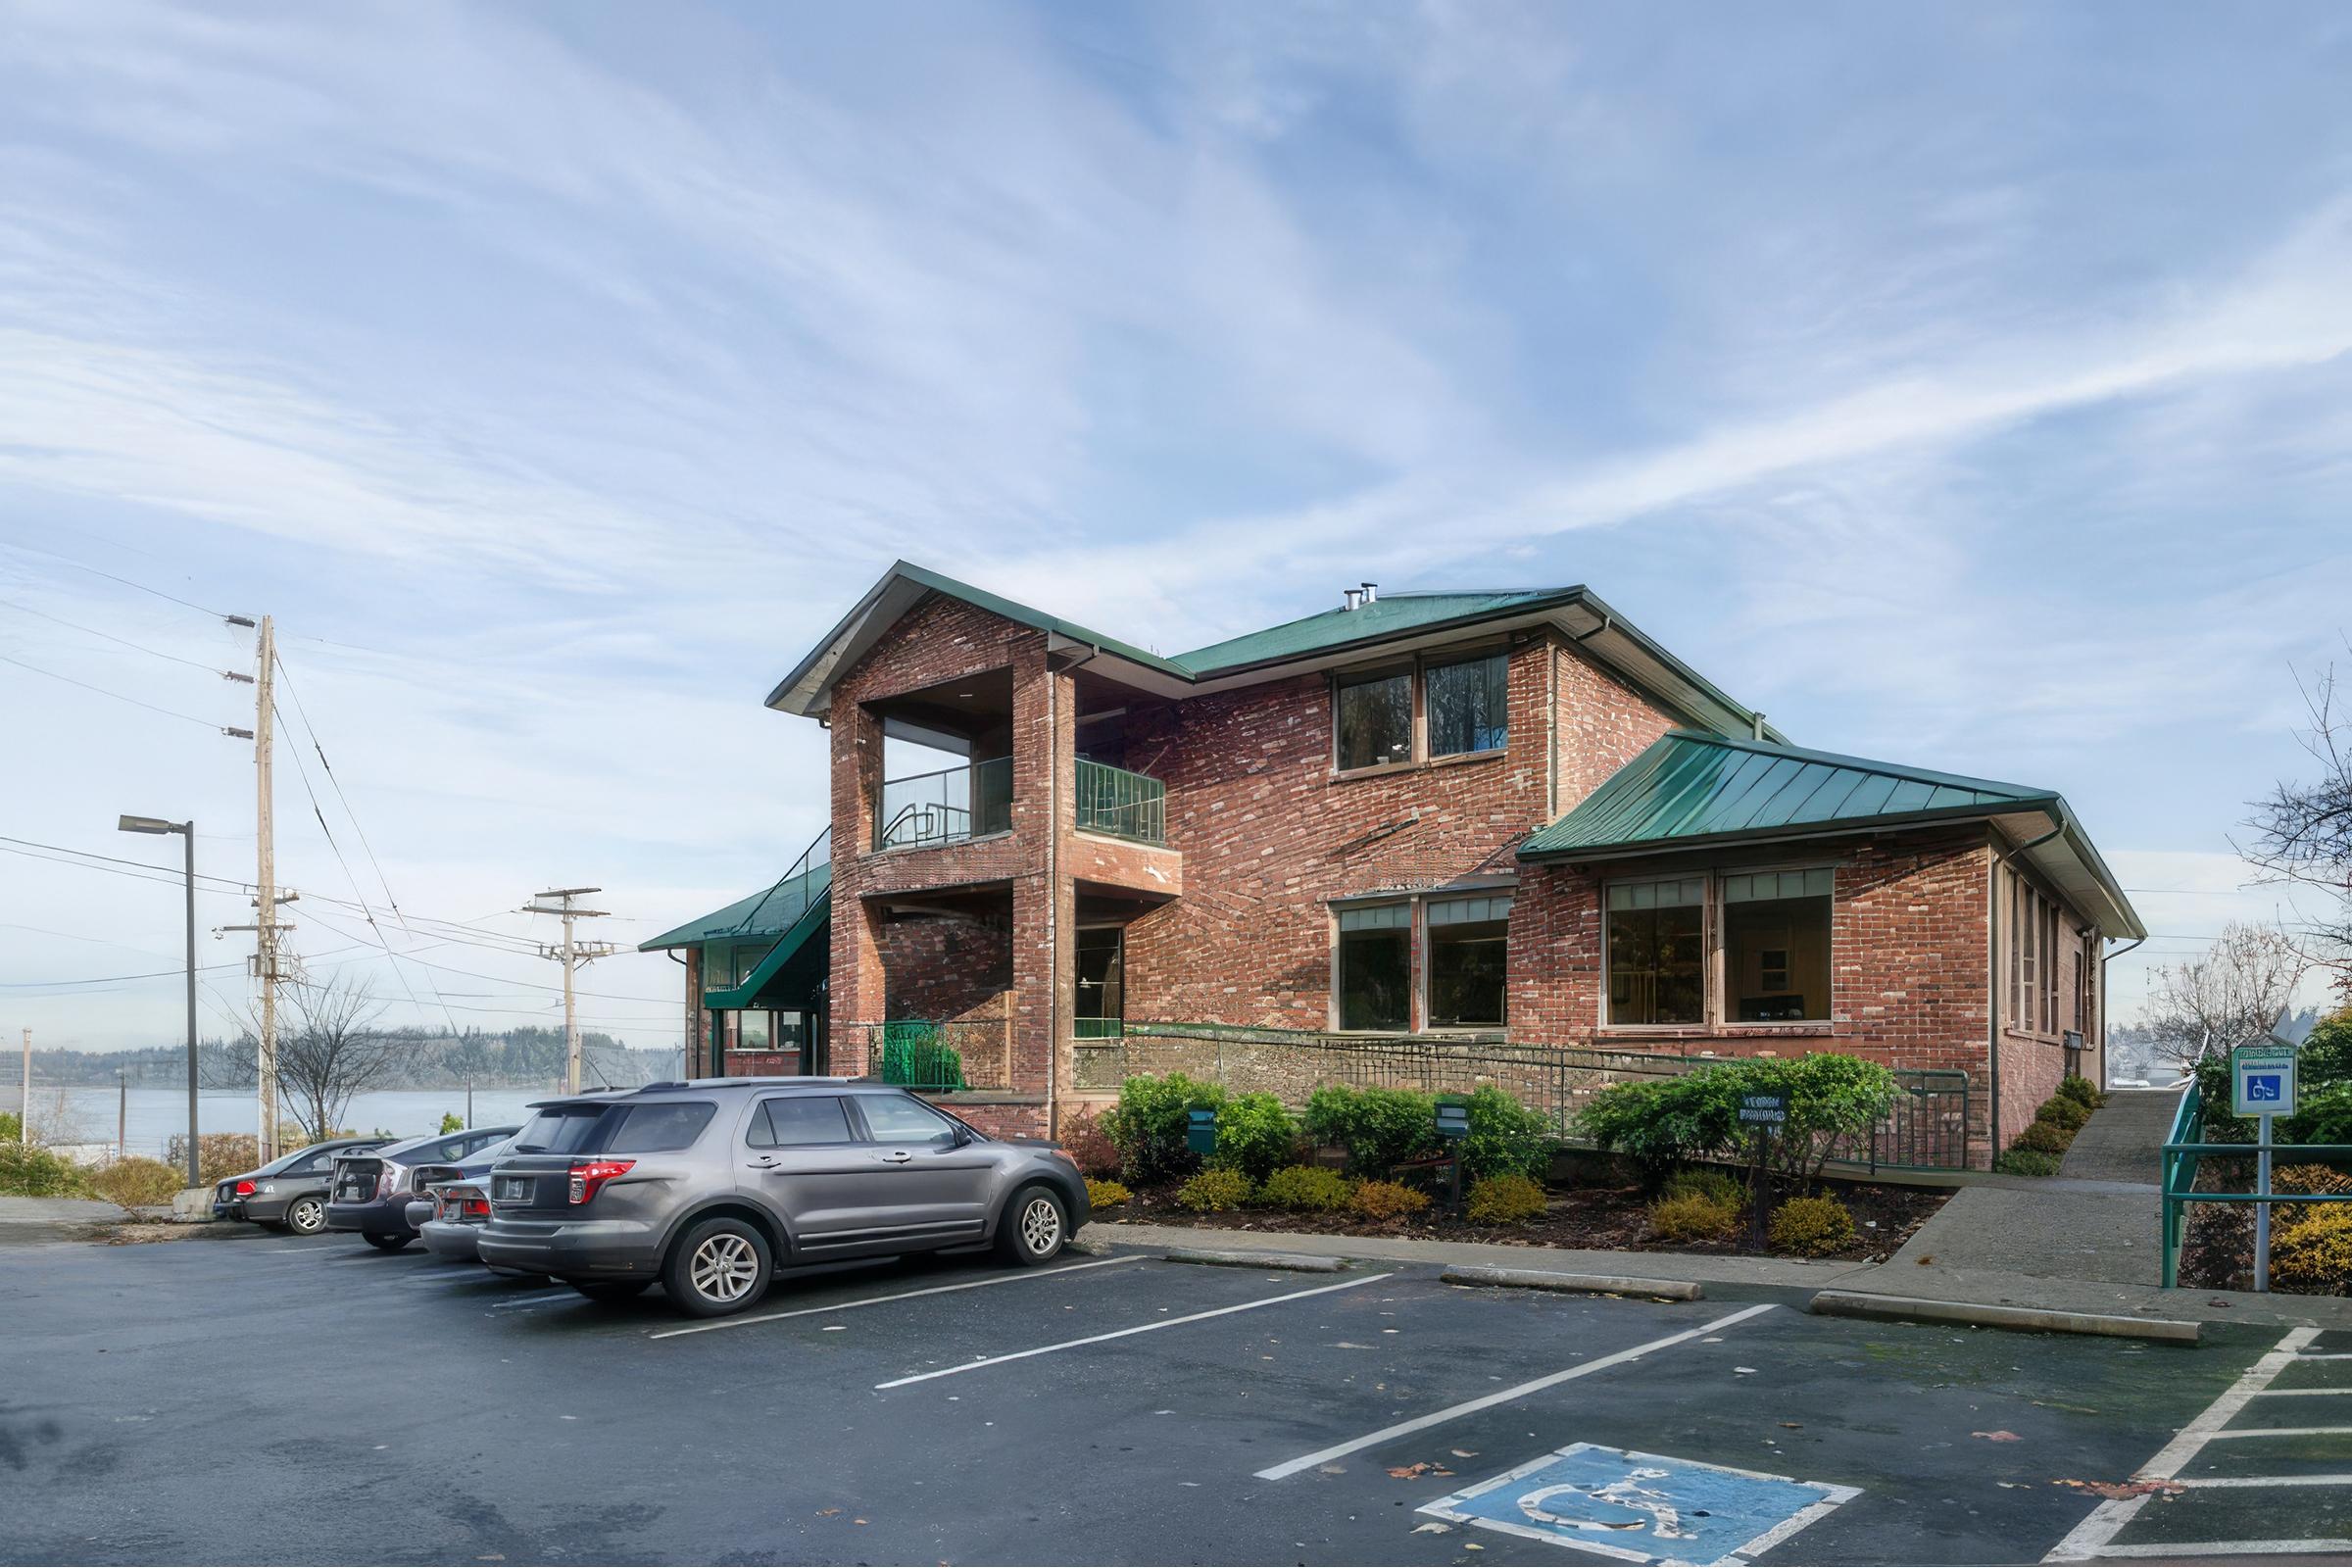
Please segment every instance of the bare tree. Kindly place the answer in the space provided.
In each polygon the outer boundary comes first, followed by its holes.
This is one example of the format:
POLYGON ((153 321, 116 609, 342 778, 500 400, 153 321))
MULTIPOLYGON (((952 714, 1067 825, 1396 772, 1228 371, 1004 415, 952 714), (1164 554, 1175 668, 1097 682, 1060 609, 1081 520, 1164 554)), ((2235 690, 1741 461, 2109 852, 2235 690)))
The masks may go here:
POLYGON ((2249 842, 2235 846, 2242 857, 2261 868, 2267 881, 2312 887, 2329 897, 2328 912, 2303 934, 2306 959, 2334 971, 2336 987, 2352 1002, 2352 715, 2342 710, 2335 668, 2328 665, 2301 686, 2311 727, 2298 738, 2319 767, 2315 781, 2279 781, 2269 796, 2253 804, 2249 842))
POLYGON ((2153 1054, 2189 1072, 2204 1058, 2268 1032, 2286 1005, 2309 964, 2295 943, 2275 927, 2230 922, 2202 957, 2154 969, 2151 998, 2141 1024, 2151 1032, 2153 1054))
POLYGON ((313 1140, 327 1136, 341 1126, 355 1096, 391 1078, 409 1042, 375 1026, 386 1007, 362 983, 337 979, 290 987, 288 996, 294 1028, 281 1031, 277 1053, 277 1076, 286 1110, 313 1140))

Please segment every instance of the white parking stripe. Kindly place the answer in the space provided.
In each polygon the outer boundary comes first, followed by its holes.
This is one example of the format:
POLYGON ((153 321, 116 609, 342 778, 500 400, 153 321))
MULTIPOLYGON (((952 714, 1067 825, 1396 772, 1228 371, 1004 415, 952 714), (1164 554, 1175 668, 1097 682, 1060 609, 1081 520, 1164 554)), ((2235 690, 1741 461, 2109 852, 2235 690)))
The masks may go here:
POLYGON ((2176 1478, 2168 1485, 2193 1489, 2228 1489, 2328 1486, 2352 1486, 2352 1474, 2316 1474, 2300 1476, 2176 1478))
POLYGON ((989 1278, 916 1290, 833 1304, 747 1316, 725 1318, 663 1331, 650 1335, 650 1339, 659 1340, 838 1311, 979 1288, 1052 1278, 1080 1271, 1145 1260, 1143 1254, 1129 1254, 1042 1271, 996 1275, 989 1278))
POLYGON ((2352 1539, 2306 1538, 2302 1539, 2139 1543, 2099 1547, 2097 1555, 2102 1558, 2171 1558, 2187 1562, 2210 1562, 2220 1558, 2239 1556, 2271 1556, 2334 1555, 2352 1551, 2352 1539))
MULTIPOLYGON (((2213 1439, 2231 1435, 2222 1430, 2322 1332, 2314 1326, 2291 1329, 2272 1350, 2264 1354, 2206 1409, 2184 1427, 2134 1476, 2135 1480, 2169 1482, 2213 1439)), ((2176 1543, 2160 1553, 2111 1545, 2116 1536, 2145 1507, 2150 1493, 2103 1501, 2042 1559, 2044 1563, 2087 1562, 2104 1556, 2176 1554, 2182 1548, 2176 1543)), ((2222 1544, 2207 1544, 2188 1551, 2192 1557, 2219 1552, 2222 1544)), ((2243 1548, 2249 1550, 2281 1550, 2274 1544, 2243 1548)), ((2260 1436, 2258 1431, 2235 1436, 2260 1436)))
POLYGON ((2287 1390, 2268 1389, 2257 1391, 2256 1397, 2302 1396, 2336 1396, 2352 1395, 2352 1388, 2331 1389, 2328 1388, 2292 1389, 2287 1390))
POLYGON ((2344 1425, 2306 1427, 2249 1428, 2213 1432, 2208 1441, 2219 1441, 2273 1438, 2352 1435, 2352 1426, 2344 1425))
POLYGON ((1716 1332, 1773 1309, 1773 1302, 1744 1308, 1700 1326, 1625 1349, 1503 1390, 1379 1430, 1356 1439, 1255 1472, 1257 1479, 1277 1480, 1381 1443, 1428 1428, 1637 1359, 1642 1356, 1716 1332))
POLYGON ((875 1385, 876 1390, 885 1390, 1087 1346, 1353 1288, 1393 1277, 1388 1272, 1331 1285, 1152 1322, 1103 1334, 1061 1342, 902 1378, 875 1385))
POLYGON ((2301 1352, 2294 1359, 2306 1361, 2322 1361, 2352 1360, 2352 1352, 2301 1352))

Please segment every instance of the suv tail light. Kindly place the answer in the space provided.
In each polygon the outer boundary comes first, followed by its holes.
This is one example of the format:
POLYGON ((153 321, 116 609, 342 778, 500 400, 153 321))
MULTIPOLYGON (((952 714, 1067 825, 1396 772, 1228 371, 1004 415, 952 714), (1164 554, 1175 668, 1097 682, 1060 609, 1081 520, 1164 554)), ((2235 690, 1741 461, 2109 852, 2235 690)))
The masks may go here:
POLYGON ((634 1160, 598 1160, 572 1164, 569 1170, 568 1200, 572 1205, 591 1201, 605 1184, 633 1168, 634 1160))
POLYGON ((250 1180, 239 1180, 234 1186, 234 1195, 241 1197, 254 1195, 256 1191, 256 1184, 250 1180))

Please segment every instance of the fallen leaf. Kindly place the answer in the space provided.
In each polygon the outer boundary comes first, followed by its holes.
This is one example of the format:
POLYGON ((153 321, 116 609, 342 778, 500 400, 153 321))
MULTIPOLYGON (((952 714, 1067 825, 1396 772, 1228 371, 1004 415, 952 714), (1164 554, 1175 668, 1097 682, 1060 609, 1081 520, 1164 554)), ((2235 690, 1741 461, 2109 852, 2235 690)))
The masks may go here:
POLYGON ((1415 1479, 1434 1468, 1429 1462, 1423 1461, 1414 1463, 1408 1466, 1391 1467, 1387 1470, 1387 1474, 1394 1479, 1415 1479))
POLYGON ((1457 1447, 1450 1450, 1452 1456, 1462 1458, 1478 1457, 1478 1451, 1461 1449, 1457 1447))
POLYGON ((1734 1370, 1737 1375, 1751 1375, 1755 1373, 1757 1369, 1746 1366, 1735 1366, 1734 1370))
POLYGON ((1936 1261, 1935 1254, 1923 1254, 1914 1261, 1919 1265, 1924 1266, 1933 1265, 1936 1261))
POLYGON ((2216 1298, 2209 1300, 2208 1305, 2218 1307, 2230 1307, 2234 1304, 2226 1298, 2216 1298))
POLYGON ((1778 1424, 1784 1428, 1793 1430, 1801 1430, 1803 1423, 1788 1421, 1784 1421, 1778 1424))
POLYGON ((1335 1463, 1328 1463, 1318 1467, 1320 1473, 1334 1475, 1346 1473, 1346 1466, 1335 1463))
POLYGON ((1996 1442, 2018 1442, 2023 1440, 2016 1433, 2005 1430, 1997 1430, 1989 1432, 1982 1431, 1971 1432, 1972 1437, 1996 1442))
POLYGON ((839 1514, 842 1510, 838 1507, 828 1507, 817 1511, 818 1517, 829 1517, 839 1514))
POLYGON ((853 1522, 855 1525, 863 1526, 869 1522, 863 1518, 854 1518, 853 1522))
POLYGON ((1484 1551, 1484 1546, 1476 1543, 1465 1543, 1465 1549, 1472 1551, 1484 1551))
POLYGON ((1412 1533, 1419 1534, 1442 1534, 1450 1532, 1451 1526, 1442 1522, 1430 1521, 1415 1527, 1412 1533))
POLYGON ((2151 1494, 2170 1497, 2181 1494, 2185 1489, 2174 1483, 2162 1481, 2140 1481, 2122 1483, 2093 1482, 2068 1478, 2054 1481, 2054 1485, 2089 1492, 2106 1499, 2117 1500, 2151 1494))

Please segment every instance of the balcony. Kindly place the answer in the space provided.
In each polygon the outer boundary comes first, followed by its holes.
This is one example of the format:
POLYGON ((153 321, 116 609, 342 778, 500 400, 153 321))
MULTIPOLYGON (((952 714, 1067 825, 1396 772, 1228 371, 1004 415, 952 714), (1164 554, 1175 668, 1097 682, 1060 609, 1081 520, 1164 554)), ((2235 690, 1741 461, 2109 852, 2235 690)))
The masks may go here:
POLYGON ((876 805, 874 849, 881 850, 947 845, 1007 830, 1011 827, 1012 760, 1007 757, 884 782, 876 805))
POLYGON ((1080 829, 1156 846, 1165 846, 1165 786, 1160 780, 1080 757, 1076 762, 1075 789, 1075 825, 1080 829))

